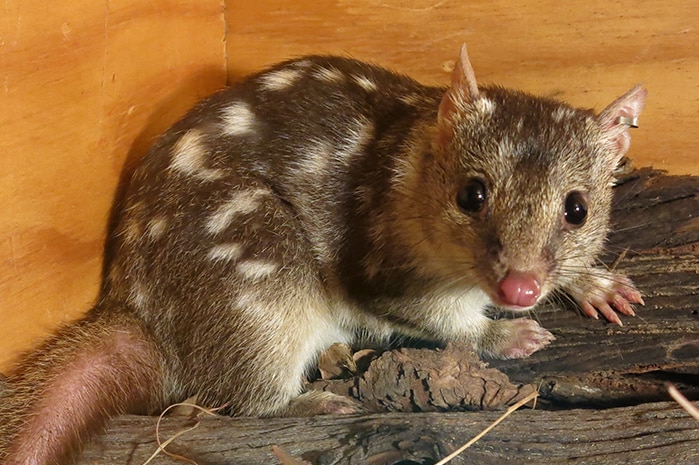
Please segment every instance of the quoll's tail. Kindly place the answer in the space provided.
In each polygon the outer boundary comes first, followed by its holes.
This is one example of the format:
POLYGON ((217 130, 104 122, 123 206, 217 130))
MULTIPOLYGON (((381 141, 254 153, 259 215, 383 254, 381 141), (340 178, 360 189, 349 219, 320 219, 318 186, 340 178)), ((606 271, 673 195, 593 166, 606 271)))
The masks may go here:
POLYGON ((159 404, 162 391, 163 367, 159 353, 138 321, 123 312, 105 312, 97 308, 82 320, 64 327, 35 351, 26 355, 8 379, 6 388, 0 400, 0 463, 7 465, 48 465, 70 463, 77 457, 82 443, 105 426, 110 417, 126 412, 138 412, 148 410, 159 404))

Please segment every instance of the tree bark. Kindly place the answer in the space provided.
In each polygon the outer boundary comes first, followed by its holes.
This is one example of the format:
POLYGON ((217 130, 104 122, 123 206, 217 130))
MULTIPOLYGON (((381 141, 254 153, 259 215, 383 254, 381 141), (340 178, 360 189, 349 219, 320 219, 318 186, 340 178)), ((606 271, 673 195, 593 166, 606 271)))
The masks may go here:
MULTIPOLYGON (((465 443, 493 422, 502 412, 485 412, 457 413, 396 413, 355 416, 326 416, 298 419, 258 419, 218 417, 202 417, 198 428, 181 436, 168 446, 169 451, 186 457, 201 465, 235 464, 240 465, 279 464, 270 451, 276 445, 295 457, 316 465, 343 464, 373 465, 386 464, 433 464, 465 443)), ((544 463, 549 464, 607 464, 632 463, 699 464, 699 430, 697 422, 673 403, 650 403, 636 406, 603 410, 574 410, 552 411, 523 409, 515 412, 451 463, 462 464, 544 463)), ((143 464, 157 448, 155 440, 155 418, 129 416, 115 419, 107 433, 92 443, 84 453, 80 464, 143 464)), ((191 422, 182 417, 164 419, 160 429, 162 441, 191 426, 191 422)), ((182 463, 161 454, 151 464, 169 464, 182 463)))
MULTIPOLYGON (((199 465, 231 463, 242 464, 279 463, 271 454, 273 444, 310 464, 432 464, 483 430, 503 412, 493 411, 445 413, 439 411, 503 408, 537 387, 542 395, 536 410, 518 410, 451 463, 565 463, 616 464, 620 462, 690 464, 699 463, 699 424, 675 404, 658 402, 667 398, 666 382, 675 383, 690 399, 699 397, 699 177, 669 176, 650 170, 639 170, 625 177, 616 188, 613 215, 614 232, 610 236, 604 262, 611 265, 622 251, 628 249, 616 267, 629 274, 644 295, 646 305, 637 309, 637 318, 625 318, 623 327, 581 317, 564 298, 554 299, 532 315, 557 336, 554 343, 524 360, 491 361, 489 367, 474 359, 468 348, 450 346, 438 353, 435 349, 403 349, 388 353, 373 361, 368 371, 348 380, 322 381, 314 387, 353 395, 364 403, 368 411, 423 411, 419 413, 389 413, 295 419, 201 418, 199 427, 174 441, 167 449, 196 461, 199 465)), ((108 431, 88 446, 80 463, 144 463, 155 448, 155 418, 127 416, 113 420, 108 431)), ((162 437, 169 437, 192 423, 183 416, 163 419, 162 437)), ((161 454, 153 463, 179 463, 161 454)))

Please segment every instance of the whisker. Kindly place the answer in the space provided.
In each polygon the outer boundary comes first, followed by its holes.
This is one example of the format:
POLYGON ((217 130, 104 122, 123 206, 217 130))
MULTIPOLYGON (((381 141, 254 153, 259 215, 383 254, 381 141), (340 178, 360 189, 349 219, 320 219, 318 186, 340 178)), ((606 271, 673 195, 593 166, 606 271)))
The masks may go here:
POLYGON ((645 222, 643 223, 636 224, 622 228, 613 228, 611 232, 615 232, 617 233, 621 232, 634 231, 634 230, 646 228, 652 224, 649 222, 645 222))

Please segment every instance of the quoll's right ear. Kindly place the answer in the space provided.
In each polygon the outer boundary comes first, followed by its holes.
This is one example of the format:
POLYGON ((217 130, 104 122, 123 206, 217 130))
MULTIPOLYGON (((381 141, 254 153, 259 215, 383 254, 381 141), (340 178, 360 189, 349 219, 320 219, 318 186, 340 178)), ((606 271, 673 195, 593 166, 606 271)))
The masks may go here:
POLYGON ((629 128, 634 127, 638 127, 638 119, 645 105, 647 94, 647 90, 640 85, 638 85, 611 103, 597 118, 600 125, 603 131, 605 142, 611 146, 610 154, 612 159, 608 160, 613 170, 619 163, 628 150, 630 145, 630 139, 629 128))

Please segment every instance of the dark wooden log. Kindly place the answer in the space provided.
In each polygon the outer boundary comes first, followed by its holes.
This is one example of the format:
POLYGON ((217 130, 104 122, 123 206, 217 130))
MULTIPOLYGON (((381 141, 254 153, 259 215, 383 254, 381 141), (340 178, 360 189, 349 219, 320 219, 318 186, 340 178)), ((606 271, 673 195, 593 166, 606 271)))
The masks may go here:
MULTIPOLYGON (((478 434, 497 418, 502 412, 466 412, 462 413, 398 413, 355 416, 327 416, 303 419, 257 419, 218 417, 202 417, 198 428, 181 436, 168 446, 168 450, 196 461, 199 465, 230 464, 244 465, 279 464, 270 451, 273 445, 283 448, 287 453, 316 465, 335 464, 389 465, 398 464, 433 464, 478 434)), ((699 424, 673 403, 654 403, 607 410, 577 410, 549 411, 523 409, 515 412, 451 463, 456 464, 501 464, 505 463, 586 464, 598 465, 628 463, 699 464, 699 424)), ((108 432, 90 445, 84 453, 80 464, 143 464, 157 448, 155 438, 155 417, 129 417, 114 419, 108 432)), ((182 417, 164 419, 161 429, 162 441, 191 425, 182 417)), ((152 464, 183 463, 160 454, 152 464)))
MULTIPOLYGON (((631 173, 617 186, 613 217, 614 228, 604 261, 611 265, 622 250, 629 250, 617 265, 635 281, 645 297, 646 306, 637 309, 638 317, 625 319, 623 327, 581 317, 563 297, 536 311, 533 316, 558 337, 554 344, 524 360, 490 362, 518 385, 472 361, 491 388, 478 391, 484 397, 495 386, 502 386, 503 393, 495 404, 474 402, 474 391, 464 392, 445 381, 423 373, 412 352, 402 351, 387 367, 381 390, 366 385, 367 377, 342 382, 345 392, 381 392, 373 401, 384 408, 394 405, 401 409, 431 409, 489 407, 510 403, 527 392, 527 383, 538 385, 543 398, 539 409, 517 411, 452 463, 581 463, 599 464, 638 463, 699 464, 699 423, 673 403, 654 403, 667 397, 665 383, 672 382, 691 398, 699 397, 699 177, 670 177, 648 169, 631 173), (459 395, 442 395, 434 389, 447 386, 459 395), (413 378, 406 380, 405 366, 411 367, 413 378), (397 379, 393 393, 384 388, 397 379), (416 401, 405 402, 399 396, 412 396, 416 401), (395 399, 393 403, 375 399, 395 399)), ((432 464, 487 427, 502 412, 485 411, 454 413, 398 413, 300 419, 258 419, 215 417, 201 418, 199 428, 175 440, 167 449, 203 464, 245 464, 278 463, 271 453, 273 444, 312 464, 432 464)), ((126 416, 114 420, 107 432, 89 445, 82 458, 81 464, 106 463, 143 464, 155 449, 155 418, 126 416)), ((187 427, 188 419, 174 416, 163 421, 163 439, 187 427)), ((470 355, 466 349, 461 357, 451 352, 445 364, 453 369, 455 359, 469 360, 470 355)), ((151 463, 180 463, 161 455, 151 463)), ((464 385, 476 385, 472 376, 464 376, 464 385)), ((457 372, 469 370, 461 365, 457 372)))

